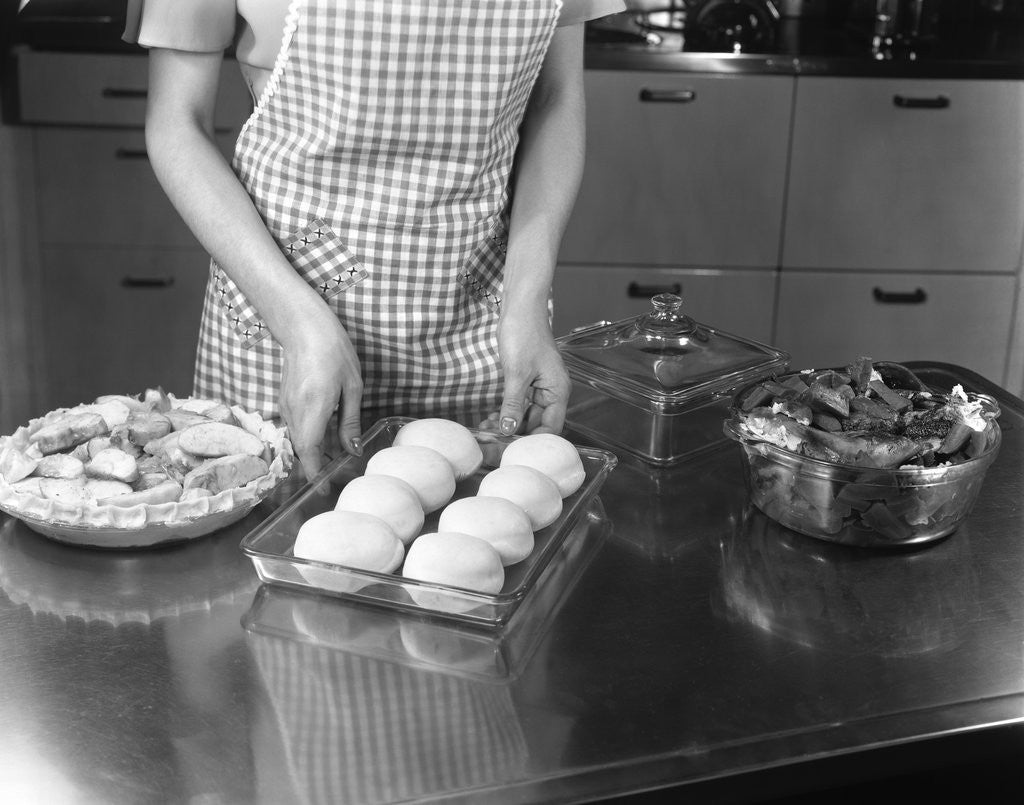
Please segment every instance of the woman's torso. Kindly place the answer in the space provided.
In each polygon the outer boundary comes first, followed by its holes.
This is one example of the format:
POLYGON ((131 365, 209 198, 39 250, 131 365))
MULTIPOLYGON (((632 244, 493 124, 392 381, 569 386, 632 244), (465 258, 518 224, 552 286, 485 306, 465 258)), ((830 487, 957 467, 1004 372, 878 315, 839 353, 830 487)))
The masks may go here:
MULTIPOLYGON (((492 410, 501 395, 496 330, 507 227, 508 183, 523 113, 558 18, 559 0, 490 0, 479 14, 465 15, 465 4, 421 0, 415 3, 378 5, 376 0, 309 0, 286 21, 286 42, 256 109, 243 128, 231 163, 265 222, 296 269, 337 313, 361 359, 364 408, 411 415, 467 409, 492 410)), ((273 415, 281 358, 257 312, 242 296, 226 272, 215 266, 197 361, 196 388, 273 415)))

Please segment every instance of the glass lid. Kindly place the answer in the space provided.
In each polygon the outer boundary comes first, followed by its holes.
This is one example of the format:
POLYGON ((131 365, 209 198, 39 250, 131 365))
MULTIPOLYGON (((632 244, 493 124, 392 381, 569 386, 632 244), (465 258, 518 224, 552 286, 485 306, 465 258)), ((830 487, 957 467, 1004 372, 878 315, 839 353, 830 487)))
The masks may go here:
POLYGON ((682 311, 682 300, 678 295, 665 293, 652 297, 652 309, 643 315, 609 324, 594 325, 557 338, 568 371, 575 379, 622 399, 647 407, 654 403, 663 408, 683 408, 732 391, 740 384, 788 367, 789 355, 759 342, 733 335, 694 321, 682 311))

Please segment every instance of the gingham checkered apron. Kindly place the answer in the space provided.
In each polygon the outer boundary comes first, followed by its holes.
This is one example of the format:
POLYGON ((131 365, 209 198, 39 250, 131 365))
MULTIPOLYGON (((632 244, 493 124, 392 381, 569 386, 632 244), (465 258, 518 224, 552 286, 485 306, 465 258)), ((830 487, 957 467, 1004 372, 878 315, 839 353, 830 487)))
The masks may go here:
MULTIPOLYGON (((364 381, 363 410, 406 416, 450 415, 457 411, 497 409, 502 379, 495 336, 508 223, 509 183, 521 119, 557 21, 561 0, 345 0, 292 0, 276 68, 237 144, 232 165, 290 262, 337 313, 359 353, 364 381)), ((269 417, 278 417, 278 388, 282 365, 281 349, 236 284, 213 263, 204 306, 193 393, 238 404, 269 417)))

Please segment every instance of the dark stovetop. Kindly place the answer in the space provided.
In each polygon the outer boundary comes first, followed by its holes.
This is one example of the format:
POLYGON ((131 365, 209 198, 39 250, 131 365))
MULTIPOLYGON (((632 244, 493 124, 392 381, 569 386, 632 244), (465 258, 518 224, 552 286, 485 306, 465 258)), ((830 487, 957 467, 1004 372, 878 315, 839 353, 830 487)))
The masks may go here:
MULTIPOLYGON (((903 0, 898 31, 889 41, 876 40, 875 0, 804 0, 806 12, 802 17, 733 15, 729 21, 736 24, 730 30, 702 31, 700 11, 710 0, 676 0, 660 9, 623 12, 588 25, 588 64, 592 67, 619 67, 639 69, 664 69, 847 75, 899 75, 1024 78, 1024 0, 919 0, 920 14, 914 15, 914 0, 903 0)), ((736 5, 762 6, 754 0, 737 0, 736 5)))
POLYGON ((14 14, 18 1, 11 3, 10 20, 10 42, 44 49, 98 52, 136 52, 140 50, 137 46, 124 43, 121 38, 125 27, 127 0, 31 0, 20 13, 14 14))

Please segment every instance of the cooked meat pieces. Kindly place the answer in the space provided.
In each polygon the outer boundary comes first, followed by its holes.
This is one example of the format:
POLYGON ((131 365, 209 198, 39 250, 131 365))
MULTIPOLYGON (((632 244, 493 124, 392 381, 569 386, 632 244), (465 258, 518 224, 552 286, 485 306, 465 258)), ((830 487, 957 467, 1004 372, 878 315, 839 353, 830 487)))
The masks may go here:
POLYGON ((884 402, 863 396, 857 396, 849 401, 849 415, 842 423, 842 429, 846 431, 863 431, 873 433, 899 433, 898 413, 884 402))
POLYGON ((903 433, 908 437, 919 440, 934 439, 940 440, 944 438, 958 418, 955 412, 947 406, 934 409, 914 412, 903 420, 903 433))

